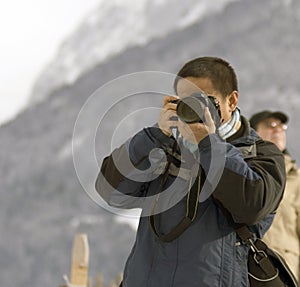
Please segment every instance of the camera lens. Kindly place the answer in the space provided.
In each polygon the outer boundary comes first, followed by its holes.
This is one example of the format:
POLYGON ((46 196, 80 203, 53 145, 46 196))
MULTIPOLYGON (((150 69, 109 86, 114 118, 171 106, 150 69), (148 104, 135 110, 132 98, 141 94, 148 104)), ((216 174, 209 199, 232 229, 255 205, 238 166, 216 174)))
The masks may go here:
POLYGON ((199 122, 202 123, 204 119, 204 109, 207 105, 203 102, 201 98, 197 97, 197 98, 192 96, 184 98, 178 102, 177 107, 177 114, 184 122, 189 123, 199 122))

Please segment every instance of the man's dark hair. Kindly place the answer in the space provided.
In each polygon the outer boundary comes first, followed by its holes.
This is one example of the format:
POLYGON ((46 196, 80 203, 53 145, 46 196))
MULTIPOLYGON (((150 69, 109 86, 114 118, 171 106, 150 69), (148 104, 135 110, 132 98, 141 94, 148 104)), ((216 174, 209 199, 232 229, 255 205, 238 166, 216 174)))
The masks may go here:
POLYGON ((190 77, 203 78, 208 78, 211 80, 214 87, 217 90, 225 97, 230 94, 234 91, 238 91, 238 84, 236 75, 234 70, 230 64, 224 60, 220 58, 214 57, 201 57, 192 60, 188 62, 181 68, 176 77, 174 83, 174 89, 177 94, 177 87, 178 81, 182 78, 190 77))

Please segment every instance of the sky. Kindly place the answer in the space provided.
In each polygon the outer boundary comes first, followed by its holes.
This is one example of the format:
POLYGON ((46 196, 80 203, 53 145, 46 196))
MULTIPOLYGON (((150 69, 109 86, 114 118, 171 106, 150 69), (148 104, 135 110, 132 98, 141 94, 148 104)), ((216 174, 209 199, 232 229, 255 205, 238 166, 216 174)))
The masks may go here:
POLYGON ((6 0, 1 2, 0 17, 0 107, 0 124, 12 119, 28 102, 32 85, 40 72, 54 57, 58 49, 64 38, 71 34, 89 12, 100 4, 104 0, 6 0))

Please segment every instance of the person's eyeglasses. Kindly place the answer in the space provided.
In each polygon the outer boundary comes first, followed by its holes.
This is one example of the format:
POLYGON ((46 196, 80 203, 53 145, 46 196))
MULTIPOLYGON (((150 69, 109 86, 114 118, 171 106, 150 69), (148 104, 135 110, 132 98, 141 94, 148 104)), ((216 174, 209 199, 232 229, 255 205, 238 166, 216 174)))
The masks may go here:
POLYGON ((266 125, 269 129, 270 128, 275 129, 277 127, 281 127, 282 129, 286 131, 288 127, 286 124, 275 122, 267 122, 266 125))

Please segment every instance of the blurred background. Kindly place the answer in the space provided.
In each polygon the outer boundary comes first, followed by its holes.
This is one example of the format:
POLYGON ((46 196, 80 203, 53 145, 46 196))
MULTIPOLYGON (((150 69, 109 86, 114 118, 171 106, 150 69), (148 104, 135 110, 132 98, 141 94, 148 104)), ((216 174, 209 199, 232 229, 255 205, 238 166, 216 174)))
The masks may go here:
MULTIPOLYGON (((77 177, 72 158, 72 134, 77 117, 84 104, 97 89, 121 76, 143 71, 156 71, 175 74, 185 62, 195 57, 206 55, 223 57, 232 64, 238 74, 240 95, 239 105, 243 114, 248 117, 253 113, 263 109, 282 110, 290 116, 288 134, 288 149, 296 160, 300 162, 300 151, 298 147, 300 115, 300 75, 300 2, 296 0, 188 0, 184 1, 176 0, 110 0, 32 0, 22 1, 12 0, 2 3, 0 13, 1 80, 0 89, 0 174, 0 271, 1 285, 9 287, 37 286, 52 287, 62 284, 62 274, 69 274, 71 249, 74 235, 80 231, 88 234, 91 252, 90 257, 90 272, 92 276, 101 270, 106 284, 121 271, 134 241, 136 220, 118 217, 99 206, 86 194, 77 177)), ((99 164, 110 148, 101 144, 101 139, 111 134, 120 120, 118 109, 112 109, 109 121, 103 122, 98 138, 97 151, 99 164)), ((138 115, 138 119, 130 121, 128 129, 119 129, 120 138, 129 137, 132 131, 149 124, 150 116, 145 113, 138 115)), ((96 172, 87 164, 84 168, 86 173, 96 179, 96 172)), ((129 101, 122 104, 122 111, 132 108, 133 103, 129 101)), ((103 105, 109 104, 108 98, 101 94, 99 99, 103 105)), ((134 98, 134 105, 140 100, 145 104, 145 97, 134 98)), ((84 143, 77 143, 77 149, 84 149, 84 143)), ((99 106, 99 115, 108 112, 99 106)), ((154 99, 159 105, 163 95, 154 99)), ((122 86, 118 92, 122 98, 122 86)), ((95 131, 85 130, 87 134, 95 131)))

